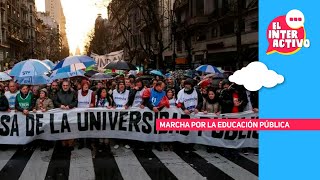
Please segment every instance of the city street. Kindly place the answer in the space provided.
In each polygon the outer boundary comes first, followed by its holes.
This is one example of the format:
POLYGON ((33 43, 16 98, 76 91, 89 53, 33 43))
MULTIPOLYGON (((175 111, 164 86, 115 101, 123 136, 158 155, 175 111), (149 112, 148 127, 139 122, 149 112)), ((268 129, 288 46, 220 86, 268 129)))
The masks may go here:
POLYGON ((258 157, 251 153, 247 156, 240 154, 234 157, 230 156, 225 157, 219 153, 208 154, 203 147, 197 146, 193 152, 176 152, 166 151, 160 152, 156 150, 149 151, 120 149, 116 150, 112 150, 114 155, 101 152, 94 155, 91 150, 87 149, 75 150, 70 153, 58 153, 56 148, 48 151, 40 151, 40 149, 32 150, 28 152, 23 152, 21 148, 11 148, 0 153, 0 180, 13 180, 18 179, 23 180, 54 179, 68 179, 72 180, 85 179, 119 179, 130 180, 167 179, 196 180, 208 179, 225 180, 254 180, 258 179, 258 157))

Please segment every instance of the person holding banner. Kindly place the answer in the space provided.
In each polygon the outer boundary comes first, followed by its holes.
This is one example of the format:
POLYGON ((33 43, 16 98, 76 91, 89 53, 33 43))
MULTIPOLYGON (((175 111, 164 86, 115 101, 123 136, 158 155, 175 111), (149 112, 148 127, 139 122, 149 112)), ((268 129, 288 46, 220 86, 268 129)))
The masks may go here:
POLYGON ((146 106, 151 110, 155 112, 159 112, 160 111, 165 107, 169 108, 170 107, 168 98, 166 97, 166 93, 164 90, 165 85, 162 81, 158 81, 153 88, 146 89, 143 94, 144 104, 146 106))
MULTIPOLYGON (((89 89, 89 81, 85 80, 82 80, 81 84, 81 88, 82 89, 78 90, 78 103, 77 107, 80 108, 93 108, 95 103, 95 95, 93 91, 89 89)), ((80 140, 79 138, 79 144, 78 149, 82 149, 83 148, 85 143, 85 139, 81 138, 80 140)), ((86 139, 88 144, 89 144, 89 139, 86 139)), ((93 142, 91 145, 92 148, 93 144, 93 142)))
MULTIPOLYGON (((112 107, 112 99, 106 88, 102 87, 103 88, 98 89, 96 97, 96 100, 95 107, 106 108, 111 109, 112 107)), ((101 152, 105 150, 109 152, 111 152, 109 144, 109 139, 105 138, 100 138, 99 141, 98 147, 98 151, 101 152)))
POLYGON ((14 81, 10 81, 9 86, 9 91, 5 92, 5 95, 7 99, 9 102, 10 110, 14 110, 15 108, 15 103, 16 97, 19 92, 18 92, 16 83, 14 81))
MULTIPOLYGON (((144 104, 144 106, 148 107, 148 108, 156 113, 160 111, 165 107, 169 108, 170 107, 168 98, 167 98, 165 90, 164 92, 165 85, 162 81, 158 81, 153 88, 146 89, 143 94, 144 104)), ((157 143, 154 143, 155 147, 156 150, 161 151, 162 151, 162 145, 157 143)))
POLYGON ((129 100, 127 104, 128 108, 129 106, 136 107, 140 107, 142 109, 144 108, 142 96, 143 96, 144 89, 145 91, 143 83, 141 79, 137 79, 135 82, 135 86, 130 92, 129 96, 129 100))
MULTIPOLYGON (((207 95, 204 99, 203 107, 202 111, 204 114, 213 113, 219 116, 221 111, 220 112, 221 108, 219 102, 219 98, 220 97, 216 96, 216 91, 212 88, 208 88, 207 90, 206 88, 207 95)), ((212 153, 214 152, 214 148, 211 146, 207 146, 207 151, 208 153, 212 153)))
MULTIPOLYGON (((125 86, 125 82, 121 80, 118 82, 118 86, 117 89, 114 89, 112 95, 114 104, 113 105, 114 108, 117 109, 128 109, 127 102, 128 104, 129 96, 129 90, 127 90, 125 86)), ((118 149, 119 147, 116 140, 114 147, 114 149, 118 149)), ((130 149, 130 145, 128 143, 123 146, 127 149, 130 149)))
POLYGON ((21 88, 20 92, 17 94, 15 102, 15 108, 16 110, 21 112, 25 115, 28 115, 31 110, 32 112, 34 105, 35 107, 35 102, 33 98, 33 96, 31 92, 29 92, 29 87, 26 85, 22 85, 21 88))
MULTIPOLYGON (((71 90, 70 83, 69 81, 63 81, 62 84, 62 89, 57 93, 56 100, 54 100, 54 104, 56 108, 60 108, 64 110, 68 110, 77 107, 78 102, 76 93, 75 92, 71 90)), ((62 146, 66 148, 66 150, 70 150, 71 151, 73 150, 74 140, 65 140, 63 141, 62 142, 62 146)))
MULTIPOLYGON (((177 107, 182 109, 182 112, 183 110, 185 114, 190 115, 191 113, 195 113, 196 114, 201 111, 201 110, 203 106, 203 98, 200 92, 200 91, 195 88, 194 87, 194 83, 192 79, 188 79, 184 81, 184 87, 183 89, 179 91, 177 98, 177 107)), ((183 150, 192 150, 193 146, 193 144, 187 145, 189 144, 182 144, 178 143, 175 145, 178 151, 183 150)))
POLYGON ((192 79, 187 79, 184 83, 184 87, 183 89, 179 91, 177 98, 177 107, 181 108, 187 115, 191 114, 193 112, 196 114, 201 111, 201 110, 203 106, 203 98, 201 94, 198 90, 194 88, 194 84, 192 79))
MULTIPOLYGON (((34 114, 35 113, 38 111, 45 112, 54 108, 54 106, 52 100, 48 98, 48 92, 46 88, 40 90, 39 98, 36 100, 36 104, 34 109, 33 110, 34 114)), ((50 142, 48 141, 42 140, 40 141, 41 147, 40 151, 48 151, 50 147, 50 142)))

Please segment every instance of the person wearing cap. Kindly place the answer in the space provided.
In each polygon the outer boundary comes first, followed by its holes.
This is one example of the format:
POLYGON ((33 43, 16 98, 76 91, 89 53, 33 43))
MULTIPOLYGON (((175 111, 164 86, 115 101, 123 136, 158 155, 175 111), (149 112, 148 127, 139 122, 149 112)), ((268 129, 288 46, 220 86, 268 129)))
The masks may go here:
MULTIPOLYGON (((48 98, 48 92, 46 88, 40 90, 39 97, 36 101, 36 104, 33 110, 36 114, 37 111, 45 112, 54 108, 54 106, 52 100, 48 98)), ((41 149, 39 150, 44 151, 48 151, 50 147, 51 143, 50 142, 45 140, 41 140, 40 143, 41 149)))
POLYGON ((9 109, 9 103, 5 95, 4 95, 5 93, 4 86, 1 82, 0 84, 0 111, 8 111, 9 109))
POLYGON ((129 106, 134 107, 140 107, 142 109, 144 108, 142 96, 145 89, 143 84, 142 80, 138 78, 135 82, 135 86, 130 92, 129 96, 129 100, 127 104, 128 108, 129 106))
POLYGON ((179 91, 177 98, 177 107, 181 108, 184 112, 184 113, 189 115, 189 114, 193 112, 196 113, 200 112, 203 106, 203 98, 201 94, 198 90, 194 88, 193 80, 191 79, 187 79, 184 83, 184 87, 183 89, 179 91))

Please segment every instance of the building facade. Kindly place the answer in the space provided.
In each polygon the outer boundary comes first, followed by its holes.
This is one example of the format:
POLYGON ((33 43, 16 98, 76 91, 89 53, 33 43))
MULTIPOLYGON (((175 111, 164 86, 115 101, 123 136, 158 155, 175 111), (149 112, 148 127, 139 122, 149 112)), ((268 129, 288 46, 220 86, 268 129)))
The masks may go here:
POLYGON ((36 45, 36 35, 37 31, 36 27, 37 19, 35 4, 34 0, 0 0, 1 16, 1 37, 0 54, 1 68, 4 68, 6 66, 13 66, 13 64, 24 59, 29 58, 33 58, 37 56, 35 49, 36 45))
POLYGON ((176 0, 174 7, 175 19, 174 21, 175 51, 167 51, 164 55, 170 60, 169 56, 175 54, 181 61, 181 58, 187 58, 186 62, 193 67, 197 66, 200 64, 211 64, 215 66, 220 67, 225 70, 235 70, 240 51, 237 51, 239 47, 239 43, 236 41, 241 39, 241 56, 244 66, 250 62, 258 60, 258 0, 176 0), (238 2, 241 7, 241 11, 238 11, 238 2), (236 34, 239 29, 241 33, 236 34), (188 56, 191 60, 191 64, 189 61, 188 56), (237 18, 241 19, 239 22, 237 18))
POLYGON ((211 64, 226 70, 234 71, 241 64, 244 66, 250 62, 258 60, 258 0, 158 0, 154 1, 148 0, 135 0, 128 2, 124 0, 112 0, 108 7, 109 19, 112 29, 112 34, 113 50, 125 50, 125 57, 137 65, 147 63, 150 68, 158 68, 160 64, 158 62, 163 61, 162 67, 167 68, 171 68, 175 67, 180 69, 187 68, 194 68, 202 64, 211 64))

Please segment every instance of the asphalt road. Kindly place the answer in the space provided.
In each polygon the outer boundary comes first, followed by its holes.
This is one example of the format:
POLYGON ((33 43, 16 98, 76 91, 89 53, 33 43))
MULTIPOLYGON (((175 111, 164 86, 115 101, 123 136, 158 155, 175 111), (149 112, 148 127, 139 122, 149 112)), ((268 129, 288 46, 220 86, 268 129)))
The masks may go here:
POLYGON ((156 150, 149 151, 141 150, 128 150, 124 148, 120 148, 116 150, 112 150, 112 154, 104 152, 99 152, 85 148, 80 150, 76 149, 74 151, 61 153, 55 148, 46 151, 42 151, 38 148, 28 151, 23 151, 21 147, 14 147, 4 151, 0 151, 0 179, 3 180, 60 180, 64 180, 68 179, 73 180, 91 180, 95 179, 104 180, 171 180, 179 179, 184 180, 202 180, 206 179, 219 180, 258 180, 258 157, 251 153, 247 156, 240 153, 231 156, 220 153, 207 153, 204 147, 199 146, 193 151, 188 152, 172 151, 164 151, 160 152, 156 150))

